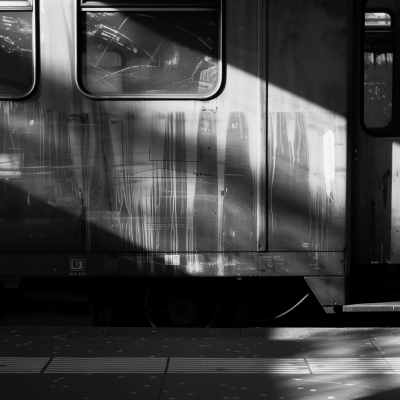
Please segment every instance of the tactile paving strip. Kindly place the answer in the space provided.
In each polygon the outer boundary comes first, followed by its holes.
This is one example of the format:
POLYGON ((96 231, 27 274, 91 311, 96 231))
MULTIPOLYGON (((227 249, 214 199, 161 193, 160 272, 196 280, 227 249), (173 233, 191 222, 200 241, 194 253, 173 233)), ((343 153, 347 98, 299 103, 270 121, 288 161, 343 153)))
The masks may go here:
POLYGON ((55 357, 44 372, 47 373, 164 373, 166 368, 167 358, 146 358, 124 357, 105 357, 85 358, 63 357, 55 357))
MULTIPOLYGON (((314 374, 391 374, 395 373, 388 359, 382 358, 339 358, 306 358, 311 371, 314 374)), ((400 374, 400 367, 399 372, 400 374)))
POLYGON ((0 373, 40 373, 46 364, 49 360, 49 358, 21 357, 0 357, 0 373))
POLYGON ((304 359, 274 359, 260 358, 256 359, 236 358, 238 359, 230 358, 171 358, 167 373, 254 373, 276 373, 299 374, 310 374, 309 369, 304 359))
POLYGON ((278 374, 400 374, 400 358, 396 357, 380 358, 192 358, 178 357, 170 358, 168 364, 168 358, 146 357, 93 357, 89 358, 71 357, 38 358, 32 357, 0 357, 0 373, 73 373, 77 374, 116 373, 168 373, 179 374, 202 373, 278 374))

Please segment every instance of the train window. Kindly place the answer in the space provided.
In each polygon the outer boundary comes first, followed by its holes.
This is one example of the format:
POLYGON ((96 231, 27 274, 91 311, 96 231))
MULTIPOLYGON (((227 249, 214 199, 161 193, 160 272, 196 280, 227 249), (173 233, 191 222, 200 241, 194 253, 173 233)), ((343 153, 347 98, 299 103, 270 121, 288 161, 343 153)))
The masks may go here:
POLYGON ((364 51, 364 123, 367 128, 383 128, 389 125, 392 120, 393 80, 394 37, 394 28, 391 16, 386 12, 365 12, 364 51))
POLYGON ((220 87, 222 79, 221 41, 221 11, 220 0, 156 2, 151 0, 145 2, 131 1, 113 1, 101 2, 81 0, 81 6, 78 11, 77 76, 78 85, 85 94, 94 98, 175 98, 206 99, 216 94, 220 87))
POLYGON ((4 0, 0 0, 0 96, 1 99, 16 99, 24 97, 31 93, 34 87, 35 81, 35 48, 34 44, 35 32, 34 0, 20 1, 4 0))

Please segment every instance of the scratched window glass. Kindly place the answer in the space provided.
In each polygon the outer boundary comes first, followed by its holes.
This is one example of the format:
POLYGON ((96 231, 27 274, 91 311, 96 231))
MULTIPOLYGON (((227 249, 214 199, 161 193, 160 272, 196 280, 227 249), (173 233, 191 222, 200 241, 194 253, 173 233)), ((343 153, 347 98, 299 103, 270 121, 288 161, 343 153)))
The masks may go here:
POLYGON ((21 95, 29 92, 33 84, 32 32, 32 12, 16 11, 0 11, 0 96, 8 95, 21 95))
POLYGON ((84 12, 84 17, 81 42, 81 84, 86 92, 93 95, 125 95, 157 97, 169 96, 196 97, 206 97, 216 93, 220 82, 219 37, 219 11, 165 11, 137 12, 119 11, 117 12, 84 12))
POLYGON ((392 115, 393 65, 394 33, 392 28, 391 17, 385 13, 365 13, 365 31, 364 54, 364 122, 367 128, 382 128, 391 123, 392 115))

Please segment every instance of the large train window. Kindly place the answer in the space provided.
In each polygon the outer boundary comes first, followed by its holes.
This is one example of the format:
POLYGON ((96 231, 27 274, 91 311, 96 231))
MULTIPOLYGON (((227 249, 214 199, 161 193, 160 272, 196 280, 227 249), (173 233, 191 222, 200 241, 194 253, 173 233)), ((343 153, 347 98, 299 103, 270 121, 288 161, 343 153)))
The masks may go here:
POLYGON ((81 0, 77 16, 78 20, 77 49, 77 83, 84 94, 94 98, 174 98, 205 99, 214 96, 221 86, 222 76, 221 0, 187 1, 136 1, 112 0, 99 2, 88 0, 81 0))
POLYGON ((5 0, 0 0, 0 99, 16 99, 24 97, 31 93, 34 87, 35 81, 35 33, 34 0, 21 1, 5 0))
POLYGON ((364 76, 363 115, 365 127, 377 133, 385 133, 391 130, 393 104, 394 58, 394 20, 388 10, 366 10, 365 14, 364 33, 364 76))

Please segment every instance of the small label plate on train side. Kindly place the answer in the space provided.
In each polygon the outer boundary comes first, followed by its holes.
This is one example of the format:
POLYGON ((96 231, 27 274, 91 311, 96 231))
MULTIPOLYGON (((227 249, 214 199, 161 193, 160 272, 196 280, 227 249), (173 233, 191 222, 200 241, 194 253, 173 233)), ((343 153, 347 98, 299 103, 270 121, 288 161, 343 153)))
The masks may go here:
POLYGON ((70 272, 82 272, 86 270, 86 262, 85 257, 70 257, 70 272))

